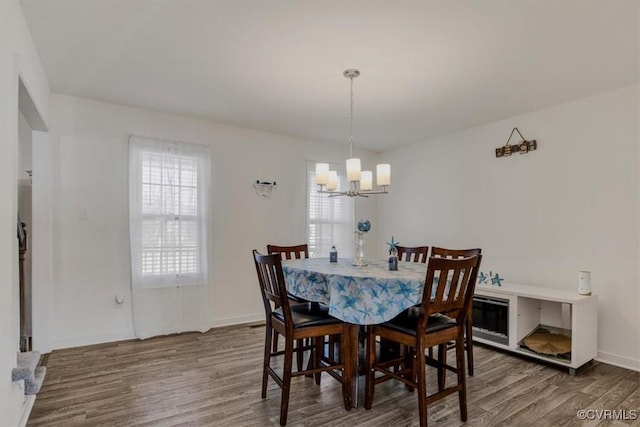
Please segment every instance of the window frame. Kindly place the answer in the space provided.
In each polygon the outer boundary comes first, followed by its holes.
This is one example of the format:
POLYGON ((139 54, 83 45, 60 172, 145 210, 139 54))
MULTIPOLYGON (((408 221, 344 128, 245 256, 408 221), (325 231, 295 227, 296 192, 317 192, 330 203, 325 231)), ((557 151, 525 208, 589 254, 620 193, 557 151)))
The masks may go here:
MULTIPOLYGON (((209 150, 206 146, 134 136, 132 134, 129 145, 130 160, 129 171, 129 195, 132 283, 135 288, 154 288, 202 285, 208 283, 208 255, 209 206, 210 158, 209 150), (184 184, 182 166, 186 160, 196 167, 195 199, 191 200, 195 207, 195 212, 183 213, 187 205, 182 203, 182 190, 193 186, 184 184), (160 160, 160 182, 152 182, 150 177, 145 183, 144 172, 144 162, 149 160, 148 156, 157 156, 160 160), (151 198, 152 191, 143 191, 146 184, 150 189, 157 185, 159 201, 158 212, 145 212, 143 196, 147 195, 151 198), (144 273, 145 255, 154 251, 158 252, 157 259, 161 270, 159 274, 144 273), (180 270, 180 263, 184 261, 183 252, 195 252, 195 272, 180 270), (159 241, 157 246, 145 245, 145 232, 155 220, 157 224, 156 237, 159 241), (182 245, 182 234, 185 230, 184 224, 191 224, 194 242, 182 245), (173 175, 177 182, 173 182, 162 174, 174 167, 173 175), (166 169, 165 160, 175 163, 166 169), (175 262, 174 266, 163 265, 163 259, 167 263, 175 262), (175 235, 166 230, 173 227, 175 235), (175 205, 166 212, 167 205, 175 205), (163 239, 174 240, 166 244, 163 239)), ((151 177, 152 166, 148 166, 148 170, 151 177)))
MULTIPOLYGON (((353 229, 355 214, 355 208, 353 198, 345 196, 336 196, 334 199, 327 194, 321 194, 316 192, 318 188, 314 182, 316 161, 307 160, 306 165, 306 189, 305 230, 309 251, 310 257, 328 257, 331 245, 336 245, 339 258, 352 258, 354 251, 354 239, 348 237, 353 229), (311 203, 312 191, 318 197, 330 204, 334 201, 339 201, 345 205, 346 216, 338 221, 324 218, 313 220, 311 218, 311 203), (337 234, 342 237, 338 242, 329 236, 331 243, 327 248, 322 243, 318 244, 318 241, 322 242, 323 239, 316 236, 312 241, 311 234, 311 228, 312 224, 337 226, 345 228, 343 230, 339 230, 337 234)), ((346 177, 346 168, 344 164, 332 162, 329 169, 338 171, 338 183, 336 191, 344 191, 348 189, 349 183, 346 177)), ((336 208, 332 208, 335 216, 341 216, 336 213, 336 208)), ((338 209, 339 212, 344 209, 338 209)))

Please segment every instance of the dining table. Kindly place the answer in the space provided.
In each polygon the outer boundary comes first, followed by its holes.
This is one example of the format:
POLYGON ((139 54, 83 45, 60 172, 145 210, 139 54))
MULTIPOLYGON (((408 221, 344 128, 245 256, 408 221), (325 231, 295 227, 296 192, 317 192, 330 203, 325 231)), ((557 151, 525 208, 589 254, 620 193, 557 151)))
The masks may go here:
MULTIPOLYGON (((340 259, 336 262, 330 262, 328 258, 308 258, 304 259, 282 260, 282 267, 287 289, 291 294, 309 301, 323 303, 328 306, 329 314, 352 325, 348 348, 344 349, 345 363, 351 363, 352 372, 357 372, 358 363, 359 331, 363 326, 387 322, 405 310, 421 302, 426 278, 427 263, 398 262, 398 270, 390 270, 387 261, 368 261, 366 266, 356 266, 348 259, 340 259)), ((354 375, 352 385, 353 407, 358 405, 358 375, 354 375)))

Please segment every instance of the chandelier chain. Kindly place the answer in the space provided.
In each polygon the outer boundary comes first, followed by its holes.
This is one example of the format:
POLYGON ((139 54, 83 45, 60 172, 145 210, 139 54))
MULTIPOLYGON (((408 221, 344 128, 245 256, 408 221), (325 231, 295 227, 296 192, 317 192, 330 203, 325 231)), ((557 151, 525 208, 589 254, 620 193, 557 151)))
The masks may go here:
POLYGON ((349 75, 350 81, 350 113, 349 134, 350 156, 350 158, 353 158, 353 81, 354 77, 352 74, 350 77, 349 75))

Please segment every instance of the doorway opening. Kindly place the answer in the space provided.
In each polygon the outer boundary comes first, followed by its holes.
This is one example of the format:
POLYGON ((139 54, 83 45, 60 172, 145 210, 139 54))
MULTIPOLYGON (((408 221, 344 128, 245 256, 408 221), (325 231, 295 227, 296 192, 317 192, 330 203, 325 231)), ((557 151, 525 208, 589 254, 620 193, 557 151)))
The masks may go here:
POLYGON ((34 218, 33 181, 32 177, 33 165, 33 131, 48 131, 27 89, 21 79, 19 79, 18 104, 18 169, 17 173, 18 197, 17 232, 19 243, 19 329, 19 347, 21 352, 31 351, 33 346, 32 340, 33 334, 33 285, 33 243, 34 218))

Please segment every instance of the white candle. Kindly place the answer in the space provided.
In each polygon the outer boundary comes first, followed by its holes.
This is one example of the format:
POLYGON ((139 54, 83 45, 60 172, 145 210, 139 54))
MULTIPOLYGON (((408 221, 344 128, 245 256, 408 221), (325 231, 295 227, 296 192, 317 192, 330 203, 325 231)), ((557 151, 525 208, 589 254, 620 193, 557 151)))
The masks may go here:
POLYGON ((328 184, 329 176, 329 164, 327 163, 317 163, 316 165, 315 174, 315 178, 316 184, 322 185, 326 185, 328 184))
POLYGON ((360 181, 361 177, 361 164, 359 158, 351 158, 346 160, 347 177, 350 182, 355 181, 360 181))
POLYGON ((336 189, 337 187, 337 172, 332 170, 330 170, 328 174, 328 182, 326 186, 327 190, 332 191, 336 189))
POLYGON ((591 295, 592 291, 591 286, 591 275, 590 271, 579 271, 579 284, 578 289, 580 295, 591 295))
POLYGON ((372 190, 373 180, 372 175, 372 171, 362 171, 361 174, 361 178, 360 189, 363 190, 372 190))
POLYGON ((390 185, 390 164, 378 164, 377 167, 377 185, 380 186, 386 186, 390 185))

